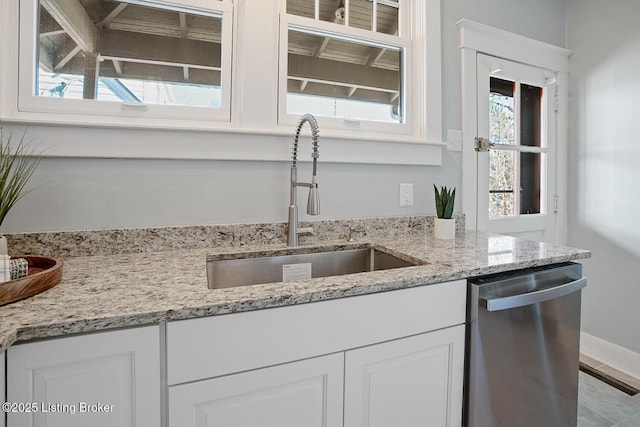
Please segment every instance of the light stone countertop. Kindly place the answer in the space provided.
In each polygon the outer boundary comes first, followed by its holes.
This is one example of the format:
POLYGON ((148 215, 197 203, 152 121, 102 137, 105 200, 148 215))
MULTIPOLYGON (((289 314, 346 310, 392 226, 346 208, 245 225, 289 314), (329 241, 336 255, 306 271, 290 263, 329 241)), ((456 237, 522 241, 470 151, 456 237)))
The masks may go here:
POLYGON ((420 266, 315 279, 213 290, 208 289, 205 273, 205 258, 210 254, 240 253, 257 250, 264 252, 285 248, 284 244, 233 247, 204 248, 142 253, 74 257, 64 260, 63 280, 58 286, 28 299, 0 307, 0 351, 5 350, 15 342, 155 323, 166 320, 174 320, 216 315, 318 301, 442 282, 499 272, 588 258, 590 251, 471 231, 458 233, 456 241, 436 240, 429 233, 416 237, 368 238, 353 244, 337 241, 304 246, 318 251, 333 244, 358 247, 371 245, 396 255, 425 263, 420 266))

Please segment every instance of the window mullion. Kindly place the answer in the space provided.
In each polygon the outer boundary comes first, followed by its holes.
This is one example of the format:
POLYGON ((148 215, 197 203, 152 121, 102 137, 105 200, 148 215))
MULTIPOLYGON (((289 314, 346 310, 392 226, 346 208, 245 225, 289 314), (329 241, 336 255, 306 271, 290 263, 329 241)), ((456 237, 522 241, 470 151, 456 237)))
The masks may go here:
POLYGON ((350 13, 350 0, 345 0, 344 2, 345 12, 344 25, 345 27, 349 27, 350 13))
MULTIPOLYGON (((520 150, 516 150, 514 156, 515 156, 514 163, 514 200, 515 216, 520 218, 521 214, 521 154, 520 150)), ((521 81, 515 81, 515 94, 514 98, 515 106, 515 133, 514 138, 516 147, 521 147, 521 132, 522 126, 521 119, 522 115, 521 106, 521 81)))
POLYGON ((371 24, 372 32, 377 32, 377 0, 372 0, 372 20, 371 24))
POLYGON ((378 44, 382 47, 386 46, 408 48, 410 44, 407 38, 381 33, 376 33, 358 28, 348 27, 325 21, 316 21, 310 18, 287 14, 284 18, 280 18, 286 23, 282 28, 291 27, 298 28, 302 30, 307 29, 315 33, 324 33, 338 37, 343 36, 348 38, 360 40, 367 43, 378 44))

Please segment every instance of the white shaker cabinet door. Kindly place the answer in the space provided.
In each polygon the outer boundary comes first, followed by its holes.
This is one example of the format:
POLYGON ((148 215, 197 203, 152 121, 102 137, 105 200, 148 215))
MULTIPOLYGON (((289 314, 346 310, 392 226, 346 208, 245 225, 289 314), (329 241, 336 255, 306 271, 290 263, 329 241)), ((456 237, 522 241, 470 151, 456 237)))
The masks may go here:
POLYGON ((343 373, 344 353, 337 353, 331 355, 318 357, 230 375, 169 387, 169 427, 178 427, 342 427, 343 373))
POLYGON ((460 426, 462 422, 462 410, 464 347, 464 324, 432 332, 347 351, 345 361, 345 404, 344 427, 377 427, 460 426))
POLYGON ((29 402, 36 405, 30 412, 8 413, 8 425, 14 427, 119 427, 142 426, 156 427, 160 425, 160 360, 159 327, 152 326, 131 329, 74 336, 16 345, 7 350, 7 366, 8 398, 10 402, 29 402))

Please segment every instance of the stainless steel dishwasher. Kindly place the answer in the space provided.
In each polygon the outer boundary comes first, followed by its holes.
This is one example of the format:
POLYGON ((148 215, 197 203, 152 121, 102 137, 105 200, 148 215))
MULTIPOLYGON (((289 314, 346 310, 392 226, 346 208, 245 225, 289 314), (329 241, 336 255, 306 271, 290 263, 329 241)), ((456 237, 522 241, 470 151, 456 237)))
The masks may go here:
POLYGON ((586 278, 582 278, 582 265, 573 263, 565 263, 480 277, 469 280, 468 297, 467 346, 464 425, 470 427, 577 426, 577 408, 581 290, 586 284, 586 278))

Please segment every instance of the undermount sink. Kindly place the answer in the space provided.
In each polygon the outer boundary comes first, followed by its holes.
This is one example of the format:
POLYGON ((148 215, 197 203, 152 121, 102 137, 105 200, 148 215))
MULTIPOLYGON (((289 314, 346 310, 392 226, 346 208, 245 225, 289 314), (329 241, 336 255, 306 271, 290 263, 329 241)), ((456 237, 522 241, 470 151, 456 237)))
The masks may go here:
POLYGON ((377 249, 367 247, 355 249, 340 249, 309 253, 292 253, 288 249, 282 254, 262 255, 258 252, 254 253, 243 253, 232 259, 213 255, 207 256, 207 272, 208 288, 215 289, 249 285, 333 276, 414 266, 420 263, 408 261, 377 249))

